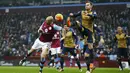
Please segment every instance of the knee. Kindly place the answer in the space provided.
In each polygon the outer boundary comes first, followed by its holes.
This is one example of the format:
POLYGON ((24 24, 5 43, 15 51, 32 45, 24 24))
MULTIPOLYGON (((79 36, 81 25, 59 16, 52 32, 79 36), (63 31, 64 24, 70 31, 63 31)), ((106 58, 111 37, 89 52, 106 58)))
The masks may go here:
POLYGON ((42 58, 46 58, 46 57, 48 53, 48 51, 47 50, 49 49, 45 49, 43 50, 42 51, 41 56, 42 58))
POLYGON ((46 58, 41 58, 41 62, 39 63, 44 64, 46 60, 44 59, 46 58))
POLYGON ((46 58, 46 54, 41 54, 41 58, 46 58))
POLYGON ((36 50, 32 48, 27 52, 29 53, 30 52, 34 52, 36 50))

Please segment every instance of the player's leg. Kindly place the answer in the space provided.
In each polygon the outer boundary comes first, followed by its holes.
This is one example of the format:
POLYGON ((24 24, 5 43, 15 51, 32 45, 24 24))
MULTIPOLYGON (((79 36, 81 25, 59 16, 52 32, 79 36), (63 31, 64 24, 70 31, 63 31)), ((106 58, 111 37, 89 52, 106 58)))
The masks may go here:
POLYGON ((60 61, 61 47, 57 47, 59 48, 56 48, 56 54, 54 62, 55 62, 57 70, 59 69, 59 65, 58 64, 60 61))
POLYGON ((48 48, 42 48, 41 58, 40 61, 40 65, 39 63, 40 68, 39 73, 42 73, 42 70, 44 66, 44 64, 46 60, 47 59, 45 59, 48 53, 48 48))
POLYGON ((68 53, 68 48, 63 47, 62 53, 61 53, 60 57, 60 61, 61 67, 60 72, 63 71, 64 71, 64 56, 67 51, 68 53))
POLYGON ((87 68, 87 72, 85 73, 92 73, 95 68, 94 64, 93 63, 93 56, 88 48, 87 50, 86 48, 85 55, 84 53, 86 62, 87 68))
MULTIPOLYGON (((51 50, 49 50, 48 57, 50 61, 52 57, 51 53, 51 50)), ((50 69, 50 64, 52 63, 48 62, 48 66, 50 69)))
POLYGON ((86 40, 87 40, 87 37, 84 38, 85 42, 84 41, 85 45, 84 43, 83 53, 84 55, 87 68, 87 71, 90 71, 90 66, 89 68, 90 64, 90 60, 89 57, 90 59, 89 55, 90 57, 88 46, 88 44, 86 40))
POLYGON ((27 59, 35 50, 36 49, 31 48, 28 52, 26 56, 25 54, 25 56, 21 61, 20 59, 19 65, 22 65, 27 59))
POLYGON ((119 66, 119 69, 122 70, 123 70, 123 67, 121 61, 122 52, 122 48, 118 48, 117 57, 117 62, 119 66))
MULTIPOLYGON (((86 49, 85 54, 84 54, 87 67, 87 71, 91 72, 90 71, 90 65, 91 61, 90 60, 90 56, 89 49, 86 49)), ((85 47, 88 48, 88 46, 85 47)))
POLYGON ((67 56, 69 57, 70 67, 72 67, 74 56, 67 56))
POLYGON ((130 37, 128 40, 128 57, 129 69, 130 67, 130 37))
POLYGON ((129 69, 130 67, 130 55, 129 53, 128 59, 129 69))
POLYGON ((130 66, 130 62, 129 49, 127 48, 122 49, 124 50, 123 53, 124 58, 127 58, 128 60, 129 68, 130 66))
POLYGON ((47 59, 45 59, 48 54, 49 49, 51 45, 51 43, 49 42, 47 42, 43 44, 42 49, 41 57, 39 67, 40 65, 39 73, 42 73, 42 70, 44 66, 44 64, 46 60, 47 59))
POLYGON ((57 54, 55 57, 54 61, 56 69, 59 70, 60 68, 59 69, 60 65, 58 64, 60 61, 60 54, 57 54))
POLYGON ((52 55, 50 61, 49 60, 48 64, 49 68, 51 63, 53 67, 54 65, 54 63, 55 55, 52 55))
POLYGON ((20 59, 19 65, 22 65, 33 52, 35 52, 35 50, 41 48, 41 46, 39 44, 40 40, 39 42, 39 39, 36 39, 32 47, 25 56, 21 61, 20 59))
POLYGON ((51 59, 48 64, 48 67, 52 62, 54 65, 54 61, 56 53, 56 48, 52 48, 50 49, 51 53, 51 59))
POLYGON ((87 66, 87 72, 85 73, 90 73, 90 63, 92 63, 93 57, 93 35, 92 37, 93 34, 90 30, 86 29, 85 28, 84 33, 87 37, 87 41, 86 39, 87 42, 85 56, 85 58, 87 66), (85 34, 85 32, 86 32, 86 33, 85 34))
POLYGON ((82 71, 79 59, 78 60, 77 56, 75 52, 76 50, 74 48, 70 48, 69 51, 74 57, 77 64, 80 71, 82 71))

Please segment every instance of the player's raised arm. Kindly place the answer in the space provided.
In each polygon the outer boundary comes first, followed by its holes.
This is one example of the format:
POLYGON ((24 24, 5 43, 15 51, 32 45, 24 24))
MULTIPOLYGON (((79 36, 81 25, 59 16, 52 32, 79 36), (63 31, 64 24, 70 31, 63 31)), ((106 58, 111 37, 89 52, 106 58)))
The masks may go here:
POLYGON ((81 16, 81 11, 77 12, 79 13, 70 13, 70 17, 76 17, 81 16))
POLYGON ((62 27, 55 24, 53 26, 54 29, 59 31, 62 30, 62 27))

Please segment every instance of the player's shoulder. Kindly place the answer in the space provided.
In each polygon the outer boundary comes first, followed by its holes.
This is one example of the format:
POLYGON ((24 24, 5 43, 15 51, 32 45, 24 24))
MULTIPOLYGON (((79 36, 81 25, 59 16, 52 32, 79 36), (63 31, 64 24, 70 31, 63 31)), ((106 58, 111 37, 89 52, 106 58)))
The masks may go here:
POLYGON ((83 10, 79 12, 83 13, 86 12, 84 11, 86 10, 83 10))
POLYGON ((127 36, 126 33, 122 33, 122 34, 124 37, 127 36))

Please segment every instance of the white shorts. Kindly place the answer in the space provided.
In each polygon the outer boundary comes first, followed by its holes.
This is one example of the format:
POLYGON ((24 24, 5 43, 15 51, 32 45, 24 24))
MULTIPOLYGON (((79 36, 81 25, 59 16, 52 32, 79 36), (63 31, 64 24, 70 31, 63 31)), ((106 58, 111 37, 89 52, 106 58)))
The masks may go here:
POLYGON ((39 38, 37 38, 34 43, 32 47, 32 49, 37 49, 35 50, 39 49, 43 49, 41 50, 48 48, 48 50, 51 46, 51 42, 45 42, 45 43, 40 41, 39 38))
POLYGON ((59 48, 52 48, 50 49, 51 53, 51 55, 60 54, 61 52, 61 47, 57 47, 59 48))

